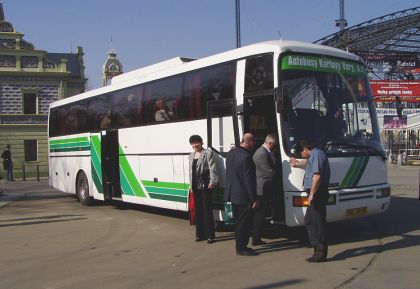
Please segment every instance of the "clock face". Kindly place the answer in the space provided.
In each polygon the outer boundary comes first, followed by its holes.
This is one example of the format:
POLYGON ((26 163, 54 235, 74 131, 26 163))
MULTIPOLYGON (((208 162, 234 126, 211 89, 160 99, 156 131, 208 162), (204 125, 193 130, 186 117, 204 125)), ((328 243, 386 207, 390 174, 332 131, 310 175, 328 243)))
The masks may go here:
POLYGON ((118 72, 119 71, 119 67, 115 64, 111 64, 109 67, 109 71, 112 72, 118 72))

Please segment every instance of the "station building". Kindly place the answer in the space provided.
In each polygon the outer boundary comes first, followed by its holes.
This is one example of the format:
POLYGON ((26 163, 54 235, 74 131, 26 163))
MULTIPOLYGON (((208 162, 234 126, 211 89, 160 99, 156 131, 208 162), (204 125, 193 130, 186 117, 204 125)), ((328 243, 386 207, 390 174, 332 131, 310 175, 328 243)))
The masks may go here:
POLYGON ((348 24, 344 18, 335 21, 339 24, 344 24, 341 30, 316 41, 315 43, 334 47, 349 51, 358 55, 364 60, 367 68, 373 96, 376 103, 378 119, 383 145, 385 149, 395 155, 404 153, 420 160, 420 19, 420 7, 414 7, 372 19, 362 23, 343 29, 348 24))
MULTIPOLYGON (((84 92, 87 80, 84 75, 83 52, 82 47, 77 47, 76 53, 51 53, 34 47, 34 45, 23 38, 24 34, 16 31, 12 23, 5 20, 2 2, 0 5, 0 150, 4 150, 7 144, 11 144, 15 178, 21 178, 25 169, 26 177, 34 176, 38 165, 41 175, 48 175, 47 128, 48 109, 50 102, 84 92)), ((0 169, 0 178, 4 179, 4 171, 0 169)))

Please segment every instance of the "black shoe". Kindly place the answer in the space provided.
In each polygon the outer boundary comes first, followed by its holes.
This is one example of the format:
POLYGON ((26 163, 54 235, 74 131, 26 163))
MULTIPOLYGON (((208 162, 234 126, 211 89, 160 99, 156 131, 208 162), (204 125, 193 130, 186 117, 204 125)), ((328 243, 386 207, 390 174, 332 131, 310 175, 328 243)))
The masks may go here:
POLYGON ((197 242, 205 240, 202 238, 198 238, 198 237, 194 240, 197 242))
POLYGON ((215 242, 214 239, 207 239, 207 243, 210 244, 214 243, 215 242))
POLYGON ((307 258, 306 261, 311 263, 315 263, 326 262, 326 258, 314 256, 307 258))
POLYGON ((268 244, 266 242, 261 240, 256 240, 258 241, 252 241, 252 245, 255 246, 263 245, 268 244))
POLYGON ((250 248, 246 248, 246 249, 242 251, 238 251, 235 253, 239 256, 256 256, 259 254, 250 248))

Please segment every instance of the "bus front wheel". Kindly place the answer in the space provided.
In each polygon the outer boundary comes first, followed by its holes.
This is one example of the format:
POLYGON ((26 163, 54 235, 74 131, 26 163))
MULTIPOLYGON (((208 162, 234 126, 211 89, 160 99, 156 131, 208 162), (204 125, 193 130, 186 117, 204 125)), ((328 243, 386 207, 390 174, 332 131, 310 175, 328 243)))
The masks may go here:
POLYGON ((77 178, 76 187, 78 200, 84 205, 88 206, 92 204, 92 198, 89 194, 89 187, 87 178, 84 172, 80 172, 77 178))

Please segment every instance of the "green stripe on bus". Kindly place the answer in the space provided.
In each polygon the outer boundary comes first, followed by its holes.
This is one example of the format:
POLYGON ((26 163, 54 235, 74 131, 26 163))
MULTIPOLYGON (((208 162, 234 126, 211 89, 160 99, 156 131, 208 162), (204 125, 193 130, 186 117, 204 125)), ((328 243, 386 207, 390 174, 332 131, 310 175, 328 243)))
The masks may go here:
POLYGON ((123 177, 126 181, 126 185, 125 189, 129 190, 130 194, 132 194, 139 197, 145 197, 145 194, 142 189, 129 163, 120 145, 119 147, 119 154, 120 174, 120 178, 123 177))
POLYGON ((348 170, 339 187, 342 188, 346 187, 349 180, 351 176, 351 174, 355 167, 358 159, 354 158, 353 159, 349 169, 348 170))
POLYGON ((346 174, 342 182, 339 187, 340 188, 352 187, 356 185, 358 181, 357 178, 358 175, 362 174, 366 166, 362 167, 366 160, 366 157, 354 157, 349 169, 346 174))
POLYGON ((188 192, 187 190, 179 190, 171 188, 163 188, 146 186, 147 192, 148 192, 171 195, 184 196, 185 196, 189 193, 188 192))
POLYGON ((354 187, 355 186, 358 184, 365 170, 369 160, 369 157, 363 157, 363 159, 361 163, 360 167, 356 176, 354 179, 352 186, 354 187))
POLYGON ((90 150, 90 147, 70 147, 66 148, 52 148, 51 147, 50 152, 69 152, 86 151, 90 150))
POLYGON ((62 144, 67 143, 84 142, 89 142, 89 141, 88 137, 75 137, 77 138, 60 139, 54 140, 50 140, 50 144, 62 144))
POLYGON ((149 196, 154 199, 158 199, 162 200, 173 201, 178 202, 187 203, 187 197, 176 196, 172 195, 159 194, 153 193, 149 193, 149 196))
POLYGON ((102 177, 101 158, 101 147, 100 140, 99 136, 91 136, 91 167, 92 175, 94 179, 94 183, 99 193, 103 193, 102 177))
POLYGON ((92 168, 92 176, 94 184, 97 189, 98 193, 103 194, 103 192, 102 179, 98 177, 98 172, 94 169, 93 164, 91 164, 92 168))
POLYGON ((188 190, 188 185, 183 183, 162 182, 156 182, 148 180, 142 180, 143 185, 146 186, 154 187, 167 188, 171 188, 184 190, 188 190))
POLYGON ((134 190, 132 188, 130 184, 123 171, 120 168, 120 182, 122 193, 125 195, 130 195, 135 196, 134 190))
POLYGON ((50 148, 60 148, 77 147, 90 147, 90 142, 88 141, 85 141, 81 142, 74 142, 62 143, 50 144, 50 148))
POLYGON ((349 183, 353 172, 357 166, 358 160, 358 158, 356 157, 354 157, 350 166, 350 167, 347 172, 344 178, 339 187, 342 188, 343 188, 347 187, 349 183))

